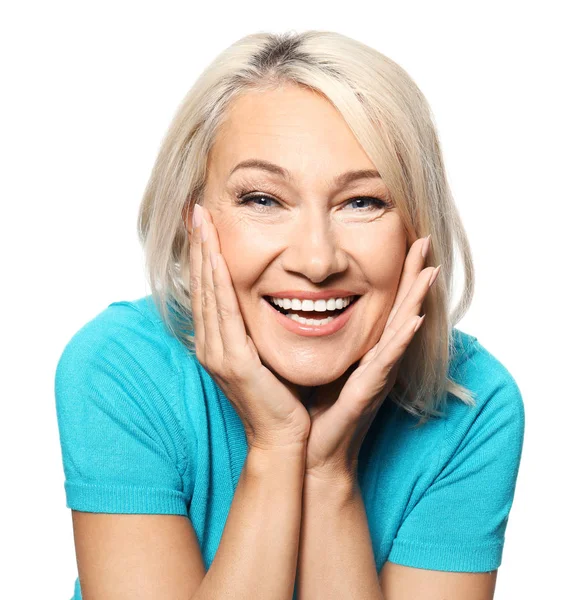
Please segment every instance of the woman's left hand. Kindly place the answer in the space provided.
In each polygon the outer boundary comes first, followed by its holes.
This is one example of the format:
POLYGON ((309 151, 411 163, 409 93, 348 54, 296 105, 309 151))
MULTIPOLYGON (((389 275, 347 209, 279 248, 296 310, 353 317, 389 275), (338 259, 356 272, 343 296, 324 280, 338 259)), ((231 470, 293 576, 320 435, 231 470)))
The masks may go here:
POLYGON ((424 267, 425 259, 422 254, 422 248, 426 238, 421 238, 413 244, 408 252, 394 304, 381 337, 377 344, 372 348, 336 382, 316 389, 308 408, 311 418, 311 428, 307 444, 306 467, 305 474, 331 483, 348 480, 353 483, 357 478, 357 461, 361 445, 380 407, 395 383, 399 364, 415 332, 425 318, 418 316, 427 293, 441 268, 424 267))

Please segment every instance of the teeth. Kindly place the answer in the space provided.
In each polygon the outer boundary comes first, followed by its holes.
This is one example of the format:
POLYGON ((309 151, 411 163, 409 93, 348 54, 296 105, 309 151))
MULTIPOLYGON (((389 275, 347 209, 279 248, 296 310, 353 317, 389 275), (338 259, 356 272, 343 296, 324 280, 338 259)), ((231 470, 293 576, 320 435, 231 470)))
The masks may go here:
POLYGON ((319 326, 324 325, 338 317, 336 316, 331 316, 323 320, 319 319, 307 319, 298 315, 294 314, 286 314, 285 316, 290 319, 298 322, 302 324, 312 325, 319 326))
POLYGON ((322 299, 314 301, 310 300, 290 299, 275 298, 269 297, 269 301, 277 306, 286 310, 292 309, 293 310, 324 312, 327 310, 339 310, 348 306, 353 300, 355 296, 349 296, 351 297, 324 300, 322 299))

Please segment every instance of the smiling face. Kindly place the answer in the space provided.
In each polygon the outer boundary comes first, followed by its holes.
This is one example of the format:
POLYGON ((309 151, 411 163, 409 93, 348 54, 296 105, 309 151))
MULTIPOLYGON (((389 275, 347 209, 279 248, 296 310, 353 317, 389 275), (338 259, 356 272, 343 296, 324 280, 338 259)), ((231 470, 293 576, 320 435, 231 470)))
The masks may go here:
MULTIPOLYGON (((379 177, 369 177, 341 183, 336 178, 349 171, 376 171, 374 166, 337 110, 323 96, 294 85, 287 85, 274 91, 245 93, 230 105, 227 122, 220 129, 209 157, 204 205, 210 212, 218 233, 221 251, 228 266, 247 331, 256 346, 263 364, 284 379, 306 389, 336 381, 379 340, 394 301, 407 250, 407 237, 401 218, 391 203, 388 189, 379 177), (339 296, 360 295, 350 311, 349 317, 340 329, 330 323, 327 327, 336 331, 323 335, 306 325, 299 334, 296 321, 288 328, 287 317, 277 313, 264 297, 287 291, 324 292, 332 289, 345 290, 339 296), (269 162, 288 172, 288 178, 272 170, 236 166, 251 159, 269 162)), ((314 312, 315 319, 323 313, 314 312)))

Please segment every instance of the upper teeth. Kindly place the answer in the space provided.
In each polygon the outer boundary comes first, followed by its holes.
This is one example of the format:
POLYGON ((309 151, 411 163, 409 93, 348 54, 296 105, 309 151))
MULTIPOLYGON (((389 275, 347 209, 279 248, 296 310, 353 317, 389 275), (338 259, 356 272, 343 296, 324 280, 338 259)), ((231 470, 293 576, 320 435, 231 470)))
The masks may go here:
POLYGON ((270 302, 284 309, 307 311, 314 311, 323 312, 327 310, 337 310, 345 308, 351 303, 355 296, 348 296, 350 297, 331 299, 320 299, 315 301, 307 300, 268 297, 270 302))

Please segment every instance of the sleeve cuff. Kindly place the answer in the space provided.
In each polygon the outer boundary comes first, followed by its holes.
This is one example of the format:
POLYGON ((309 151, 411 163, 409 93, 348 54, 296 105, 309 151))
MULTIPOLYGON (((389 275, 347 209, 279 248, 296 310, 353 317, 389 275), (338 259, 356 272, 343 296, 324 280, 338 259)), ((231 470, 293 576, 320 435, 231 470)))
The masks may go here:
POLYGON ((66 497, 66 506, 74 510, 88 512, 138 514, 175 514, 188 516, 187 503, 185 494, 176 490, 169 489, 128 486, 113 486, 93 484, 74 483, 66 481, 64 485, 66 497))
POLYGON ((503 548, 503 542, 474 546, 439 546, 395 540, 387 560, 394 563, 418 568, 443 571, 462 572, 486 572, 496 570, 501 563, 503 548))

